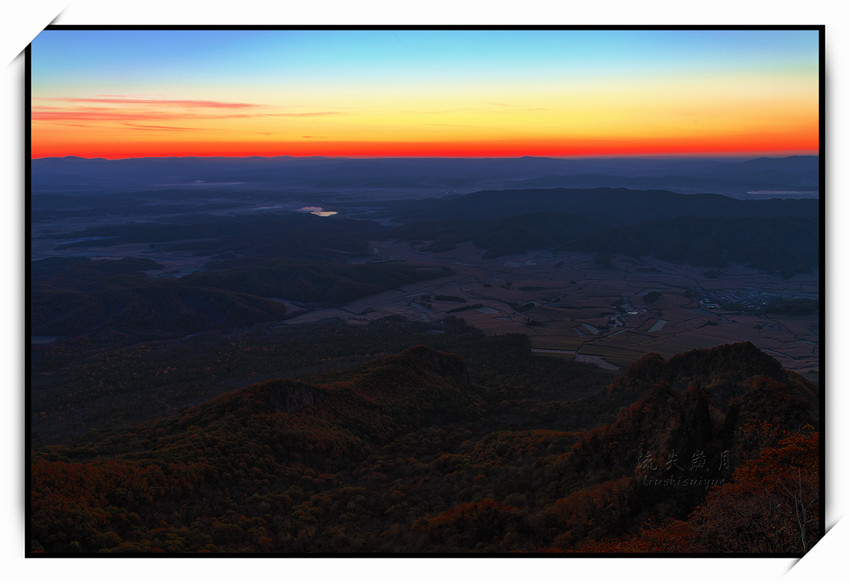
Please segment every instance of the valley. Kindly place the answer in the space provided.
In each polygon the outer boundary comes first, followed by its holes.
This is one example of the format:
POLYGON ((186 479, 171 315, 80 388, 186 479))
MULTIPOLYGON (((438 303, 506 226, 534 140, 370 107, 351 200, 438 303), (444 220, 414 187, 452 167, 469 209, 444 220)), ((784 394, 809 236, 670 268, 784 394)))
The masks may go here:
MULTIPOLYGON (((135 257, 153 262, 139 277, 171 280, 175 287, 200 286, 250 294, 260 312, 245 319, 246 324, 275 321, 273 313, 286 312, 279 325, 290 328, 334 318, 356 325, 393 315, 434 323, 452 314, 490 335, 513 333, 527 335, 537 353, 584 360, 618 371, 649 350, 665 355, 730 342, 750 340, 791 369, 817 381, 819 373, 819 271, 816 233, 818 202, 814 199, 737 197, 607 188, 474 191, 475 186, 509 188, 535 172, 585 171, 600 161, 510 160, 498 167, 489 160, 371 160, 293 159, 229 161, 220 165, 202 159, 111 162, 86 177, 93 190, 83 195, 70 185, 53 193, 33 193, 30 253, 36 267, 45 258, 87 258, 101 263, 135 257), (161 166, 182 179, 166 185, 142 180, 144 165, 161 166), (118 188, 118 171, 123 165, 129 173, 123 192, 111 193, 106 188, 118 188), (322 278, 342 276, 356 280, 329 286, 322 278), (256 172, 267 181, 249 181, 249 172, 256 172), (667 217, 704 217, 697 223, 667 217), (323 170, 350 176, 322 177, 323 170), (378 278, 379 286, 363 285, 378 278)), ((616 185, 616 173, 663 176, 667 172, 691 173, 720 188, 727 170, 756 190, 759 173, 772 165, 786 173, 788 183, 811 181, 811 161, 799 157, 774 162, 768 159, 740 163, 611 160, 607 164, 616 185)), ((50 172, 86 172, 87 160, 44 160, 39 183, 56 184, 50 172)), ((39 343, 65 338, 68 326, 37 326, 33 334, 39 343)), ((192 335, 205 329, 200 324, 179 330, 192 335)), ((141 278, 132 287, 149 295, 141 278)))
POLYGON ((755 314, 717 307, 709 308, 699 299, 707 294, 724 292, 754 296, 766 303, 777 297, 818 298, 819 285, 817 277, 801 275, 786 279, 739 266, 724 269, 722 275, 704 278, 704 269, 670 263, 647 257, 636 260, 617 256, 609 266, 600 265, 589 253, 537 252, 482 260, 481 251, 470 243, 440 254, 418 251, 415 246, 396 241, 370 243, 377 260, 448 266, 454 272, 452 276, 421 282, 365 298, 337 308, 311 310, 286 320, 288 327, 335 317, 354 324, 392 315, 402 315, 413 320, 436 321, 453 314, 489 334, 519 333, 529 335, 534 351, 582 357, 597 357, 591 361, 620 370, 645 352, 657 352, 667 357, 686 350, 748 340, 779 360, 785 367, 817 380, 819 347, 819 321, 816 313, 805 316, 789 316, 767 313, 755 314), (644 298, 653 291, 660 295, 651 302, 644 298), (463 299, 441 301, 439 295, 463 299))

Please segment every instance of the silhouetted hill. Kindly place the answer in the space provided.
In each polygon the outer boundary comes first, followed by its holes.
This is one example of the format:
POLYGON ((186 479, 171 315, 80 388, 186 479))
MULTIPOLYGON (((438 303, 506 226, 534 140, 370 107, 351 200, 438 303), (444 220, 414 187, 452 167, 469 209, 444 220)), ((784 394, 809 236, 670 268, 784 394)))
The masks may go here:
POLYGON ((567 455, 552 461, 560 480, 558 487, 573 493, 553 505, 556 514, 565 527, 555 546, 568 549, 583 537, 602 538, 629 532, 649 517, 683 520, 702 500, 710 486, 727 483, 737 467, 757 457, 763 448, 775 446, 783 436, 804 432, 817 425, 817 400, 815 388, 796 374, 782 370, 777 363, 747 342, 685 353, 664 361, 657 355, 645 355, 607 390, 641 393, 640 398, 622 410, 615 421, 584 433, 567 455), (621 525, 599 530, 598 523, 614 524, 619 520, 621 525))
MULTIPOLYGON (((755 454, 741 442, 740 432, 751 423, 765 423, 775 438, 781 432, 799 431, 806 425, 817 426, 819 396, 817 388, 801 376, 782 368, 778 362, 747 342, 685 352, 665 360, 660 355, 649 353, 636 361, 605 390, 610 394, 622 393, 640 395, 640 400, 622 413, 616 422, 594 434, 597 441, 603 436, 622 435, 624 422, 630 431, 639 433, 646 442, 640 447, 657 451, 680 451, 684 442, 691 451, 731 451, 737 462, 755 454), (646 430, 654 424, 655 430, 646 430)), ((594 446, 585 450, 585 455, 592 455, 594 446)))
POLYGON ((820 264, 819 223, 816 218, 786 216, 782 217, 713 218, 678 217, 619 227, 609 227, 561 245, 558 249, 612 254, 619 253, 635 257, 647 255, 675 263, 687 263, 708 267, 737 263, 770 272, 777 272, 787 275, 809 272, 820 264))
POLYGON ((94 335, 113 340, 164 337, 220 328, 238 328, 283 319, 288 312, 280 299, 309 302, 315 305, 337 305, 413 282, 448 275, 450 271, 414 267, 400 263, 376 264, 317 264, 271 259, 239 259, 214 262, 209 270, 177 278, 145 276, 145 272, 162 270, 162 266, 147 259, 98 260, 70 257, 45 259, 32 263, 32 287, 31 320, 33 334, 39 336, 94 335))
MULTIPOLYGON (((245 443, 272 449, 277 460, 306 456, 363 453, 369 448, 386 441, 401 432, 412 431, 418 427, 468 419, 479 403, 480 396, 469 386, 466 368, 458 357, 424 346, 415 346, 395 355, 375 360, 346 372, 334 382, 322 385, 287 379, 269 380, 224 394, 175 416, 136 426, 131 436, 125 431, 114 432, 99 445, 112 452, 129 452, 137 448, 153 434, 163 436, 155 441, 164 444, 184 444, 201 436, 236 431, 245 443)), ((227 455, 227 451, 219 451, 216 455, 227 455)))
POLYGON ((732 161, 705 168, 704 172, 721 171, 728 175, 745 175, 768 172, 775 173, 782 173, 787 175, 804 174, 816 176, 819 171, 819 158, 815 156, 791 156, 780 158, 761 157, 754 159, 732 161))
POLYGON ((380 226, 369 221, 351 220, 335 217, 319 217, 306 213, 284 213, 253 214, 237 216, 221 216, 201 214, 179 221, 151 222, 98 226, 64 234, 69 240, 59 248, 116 246, 126 244, 143 244, 171 250, 192 250, 204 255, 237 254, 252 257, 266 257, 277 258, 283 255, 289 259, 345 261, 347 257, 368 255, 367 240, 380 226))
MULTIPOLYGON (((682 395, 700 395, 701 408, 711 412, 712 423, 699 423, 705 430, 710 424, 711 430, 694 443, 694 418, 684 419, 675 425, 686 429, 678 439, 691 443, 691 450, 728 451, 733 467, 754 456, 766 445, 773 444, 783 435, 819 425, 819 394, 816 386, 796 373, 783 369, 779 363, 747 342, 690 351, 672 357, 666 361, 656 354, 646 355, 631 365, 627 371, 608 388, 608 392, 641 392, 652 382, 659 382, 682 395)), ((650 395, 659 388, 657 384, 648 390, 650 395)), ((699 413, 706 420, 707 413, 699 413)))
POLYGON ((31 322, 33 334, 51 336, 101 334, 111 329, 123 334, 138 335, 187 334, 215 328, 248 326, 259 322, 282 319, 287 313, 284 304, 253 295, 208 287, 199 287, 177 279, 145 277, 144 272, 162 267, 147 259, 97 260, 72 258, 51 258, 32 263, 32 282, 31 322))
POLYGON ((210 263, 207 270, 190 274, 181 279, 185 284, 303 302, 313 305, 338 305, 414 282, 452 275, 448 268, 434 268, 416 267, 403 263, 369 263, 355 264, 298 262, 285 259, 245 259, 223 260, 210 263))
POLYGON ((789 276, 795 273, 807 273, 819 264, 819 209, 817 200, 780 200, 742 201, 718 195, 685 195, 662 191, 639 191, 600 188, 509 191, 488 191, 437 200, 404 201, 387 205, 394 219, 407 223, 373 235, 377 238, 431 241, 422 249, 437 252, 449 250, 459 243, 469 241, 486 250, 485 258, 552 247, 556 251, 596 252, 605 255, 620 253, 635 257, 649 255, 667 261, 710 267, 736 263, 789 276))
POLYGON ((123 275, 138 275, 146 271, 159 271, 165 268, 161 264, 149 259, 134 257, 127 257, 117 260, 93 260, 86 257, 49 257, 33 263, 33 282, 45 287, 60 290, 64 288, 86 285, 108 278, 112 278, 123 275))
POLYGON ((725 411, 736 397, 751 391, 758 379, 768 379, 793 387, 800 397, 810 402, 811 409, 801 409, 815 416, 819 393, 812 383, 795 374, 782 368, 780 363, 747 341, 704 349, 693 350, 673 356, 667 360, 655 353, 646 354, 630 365, 623 375, 613 382, 607 390, 612 393, 625 392, 640 394, 650 389, 654 383, 663 382, 683 393, 691 386, 699 387, 707 392, 715 406, 725 411))
POLYGON ((673 189, 680 185, 691 188, 703 184, 705 193, 726 189, 738 196, 746 196, 748 190, 771 188, 818 190, 818 157, 763 158, 754 160, 714 158, 600 158, 564 159, 528 156, 517 158, 387 158, 365 159, 279 156, 235 158, 222 157, 142 158, 117 160, 87 159, 73 157, 36 159, 32 161, 33 192, 82 193, 178 188, 186 191, 199 188, 238 189, 252 186, 266 190, 277 187, 336 188, 385 188, 464 189, 468 191, 489 187, 508 188, 517 184, 532 186, 549 176, 562 177, 569 182, 554 185, 581 185, 582 180, 594 176, 600 179, 585 185, 673 189), (613 182, 608 181, 611 176, 619 177, 613 182))
POLYGON ((464 219, 417 223, 389 229, 375 235, 376 238, 398 238, 402 240, 418 240, 433 241, 423 249, 436 252, 446 251, 463 242, 474 241, 479 248, 486 249, 485 258, 496 257, 554 246, 590 233, 603 226, 605 222, 599 218, 563 213, 541 213, 478 220, 464 219))
POLYGON ((405 221, 422 221, 424 216, 436 220, 463 217, 485 218, 524 215, 536 212, 565 213, 605 218, 610 224, 621 225, 683 216, 716 218, 790 216, 805 217, 817 217, 819 212, 818 200, 740 200, 716 194, 680 194, 662 190, 631 190, 623 188, 605 188, 577 189, 557 188, 552 189, 500 190, 481 191, 460 196, 412 201, 400 201, 390 206, 394 216, 405 221))

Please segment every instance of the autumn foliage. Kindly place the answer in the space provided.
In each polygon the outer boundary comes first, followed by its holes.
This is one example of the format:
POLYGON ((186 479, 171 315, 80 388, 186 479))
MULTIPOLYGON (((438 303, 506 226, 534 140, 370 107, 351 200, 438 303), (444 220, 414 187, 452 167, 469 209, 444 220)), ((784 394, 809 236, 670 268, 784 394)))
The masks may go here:
POLYGON ((492 339, 487 351, 468 341, 466 359, 422 345, 308 380, 274 379, 252 384, 174 414, 79 439, 75 444, 42 446, 32 452, 28 553, 37 554, 263 553, 277 555, 583 553, 758 553, 798 555, 810 549, 820 535, 819 444, 814 387, 779 368, 748 346, 701 351, 668 361, 649 355, 614 383, 595 392, 571 390, 570 377, 553 373, 571 369, 526 357, 522 348, 504 339, 492 339), (713 363, 709 375, 699 363, 713 363))

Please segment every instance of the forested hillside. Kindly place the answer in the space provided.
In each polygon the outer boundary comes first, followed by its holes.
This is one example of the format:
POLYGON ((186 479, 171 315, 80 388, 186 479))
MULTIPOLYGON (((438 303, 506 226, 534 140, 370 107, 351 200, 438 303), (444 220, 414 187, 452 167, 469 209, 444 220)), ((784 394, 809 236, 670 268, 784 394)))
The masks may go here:
POLYGON ((261 553, 295 555, 605 552, 765 552, 799 555, 813 544, 819 532, 817 390, 800 376, 787 372, 748 343, 688 353, 669 360, 647 355, 608 387, 576 400, 568 375, 537 388, 532 376, 510 378, 497 368, 473 376, 461 357, 420 345, 311 381, 279 379, 251 385, 173 415, 81 439, 71 446, 45 446, 33 451, 30 550, 36 553, 261 553), (613 417, 592 429, 587 421, 613 408, 613 417), (584 409, 583 420, 560 412, 584 409))

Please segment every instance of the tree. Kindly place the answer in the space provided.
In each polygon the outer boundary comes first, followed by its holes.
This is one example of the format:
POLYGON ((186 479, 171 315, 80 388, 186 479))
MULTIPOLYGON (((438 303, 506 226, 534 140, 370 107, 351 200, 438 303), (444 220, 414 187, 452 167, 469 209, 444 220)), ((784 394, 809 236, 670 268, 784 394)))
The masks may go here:
POLYGON ((701 534, 703 545, 712 550, 731 552, 804 553, 815 544, 820 535, 819 512, 819 463, 818 454, 819 432, 789 434, 774 447, 765 448, 759 457, 745 463, 734 472, 731 482, 712 490, 701 507, 695 510, 689 521, 701 534))

